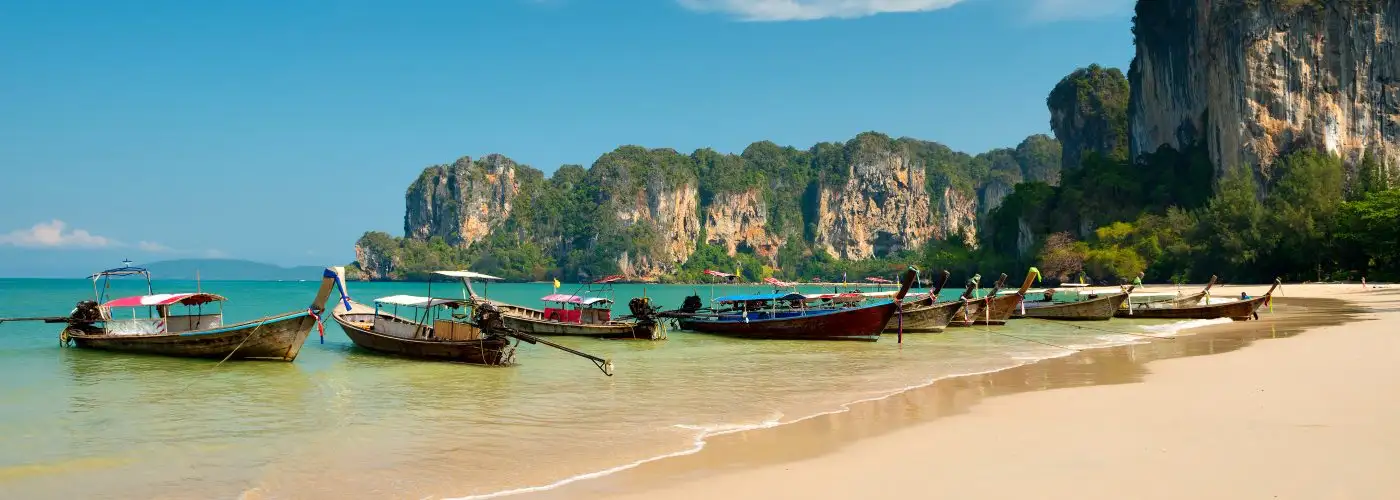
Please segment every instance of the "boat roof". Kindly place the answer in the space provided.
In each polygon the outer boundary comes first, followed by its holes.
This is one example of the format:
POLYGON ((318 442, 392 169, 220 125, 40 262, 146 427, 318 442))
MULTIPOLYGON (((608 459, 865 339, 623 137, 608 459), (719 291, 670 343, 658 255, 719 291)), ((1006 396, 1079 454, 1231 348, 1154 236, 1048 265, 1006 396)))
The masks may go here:
POLYGON ((119 276, 142 275, 148 274, 148 270, 144 268, 127 266, 118 268, 110 269, 95 273, 89 276, 88 279, 92 279, 104 276, 119 276))
POLYGON ((791 287, 795 286, 795 283, 785 282, 772 277, 768 277, 763 280, 763 282, 774 286, 783 287, 791 287))
POLYGON ((875 283, 886 284, 890 284, 895 283, 890 280, 877 277, 868 277, 864 279, 869 282, 875 283))
POLYGON ((626 279, 626 276, 622 275, 611 275, 592 282, 592 284, 604 284, 611 283, 619 281, 626 279))
POLYGON ((552 294, 541 298, 540 300, 548 302, 554 302, 584 305, 591 305, 599 303, 612 303, 611 299, 600 297, 585 297, 567 294, 552 294))
POLYGON ((859 295, 869 298, 893 298, 897 293, 896 291, 888 290, 887 291, 869 292, 863 292, 859 295))
POLYGON ((864 299, 865 297, 859 293, 848 292, 846 293, 829 293, 807 294, 803 296, 808 300, 827 300, 842 299, 846 300, 857 299, 864 299))
POLYGON ((459 278, 491 280, 501 280, 502 278, 470 271, 462 270, 442 270, 438 271, 434 271, 433 274, 444 276, 459 278))
POLYGON ((736 276, 735 274, 726 273, 718 271, 706 269, 702 274, 720 277, 727 278, 732 278, 736 276))
POLYGON ((754 294, 725 296, 714 299, 715 302, 726 303, 756 301, 787 300, 805 300, 807 296, 797 293, 770 293, 768 294, 754 294))
POLYGON ((405 295, 394 295, 375 299, 374 302, 378 304, 385 304, 418 307, 431 307, 441 305, 456 305, 468 302, 464 299, 452 298, 432 298, 419 296, 405 295))
POLYGON ((106 307, 134 307, 161 306, 177 304, 190 306, 213 302, 226 300, 226 298, 215 294, 205 293, 176 293, 174 294, 157 294, 125 297, 111 300, 101 306, 106 307))

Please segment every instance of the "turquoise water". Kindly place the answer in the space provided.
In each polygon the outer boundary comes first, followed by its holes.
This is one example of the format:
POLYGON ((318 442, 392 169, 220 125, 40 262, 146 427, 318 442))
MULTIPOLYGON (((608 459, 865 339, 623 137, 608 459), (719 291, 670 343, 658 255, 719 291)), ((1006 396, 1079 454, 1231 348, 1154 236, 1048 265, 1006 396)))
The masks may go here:
MULTIPOLYGON (((1069 352, 1033 341, 1077 347, 1106 346, 1144 340, 1121 332, 1170 334, 1181 326, 1163 322, 1119 321, 1095 324, 1092 330, 1027 319, 997 330, 1023 340, 969 328, 936 335, 885 336, 880 342, 747 341, 672 331, 667 341, 649 342, 556 338, 558 343, 615 360, 616 376, 607 378, 586 361, 543 346, 520 345, 516 366, 503 368, 398 359, 357 350, 333 322, 327 324, 323 344, 314 331, 296 362, 216 362, 60 348, 57 325, 12 322, 0 325, 0 488, 11 498, 94 497, 191 498, 332 496, 350 498, 467 496, 541 486, 670 454, 693 451, 706 435, 732 429, 778 424, 841 409, 850 402, 880 397, 950 376, 1002 369, 1069 352)), ((205 282, 201 289, 226 296, 227 323, 306 307, 318 282, 205 282)), ((92 297, 91 282, 79 280, 0 280, 0 316, 66 315, 76 301, 92 297)), ((644 293, 663 307, 675 307, 693 291, 709 298, 710 286, 618 285, 618 314, 624 314, 626 300, 644 293)), ((530 305, 553 290, 549 284, 493 284, 484 290, 494 300, 530 305)), ((427 294, 422 283, 351 283, 350 294, 361 302, 392 294, 427 294)), ((771 291, 759 286, 719 286, 715 295, 771 291)), ((190 291, 193 282, 156 282, 156 292, 190 291)), ((141 293, 144 286, 127 279, 113 293, 141 293)), ((451 284, 434 284, 434 296, 452 296, 460 289, 451 284)))

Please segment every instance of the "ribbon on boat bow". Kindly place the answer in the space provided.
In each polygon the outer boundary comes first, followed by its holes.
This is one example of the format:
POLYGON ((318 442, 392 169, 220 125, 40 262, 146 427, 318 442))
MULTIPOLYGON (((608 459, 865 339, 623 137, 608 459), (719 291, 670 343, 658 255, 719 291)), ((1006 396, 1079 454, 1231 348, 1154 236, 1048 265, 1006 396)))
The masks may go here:
POLYGON ((320 343, 324 345, 324 327, 323 320, 314 308, 308 308, 309 315, 313 317, 316 321, 316 327, 317 327, 320 339, 320 343))

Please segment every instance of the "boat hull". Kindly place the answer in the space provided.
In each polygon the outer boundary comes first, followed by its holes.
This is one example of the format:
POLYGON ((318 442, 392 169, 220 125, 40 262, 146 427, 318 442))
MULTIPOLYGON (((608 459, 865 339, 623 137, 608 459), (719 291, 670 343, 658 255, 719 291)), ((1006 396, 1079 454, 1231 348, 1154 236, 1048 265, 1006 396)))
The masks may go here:
POLYGON ((720 320, 692 317, 680 318, 678 322, 681 329, 703 333, 753 339, 877 341, 884 327, 895 312, 897 305, 892 303, 847 309, 795 317, 745 321, 720 320))
POLYGON ((615 339, 662 340, 666 336, 655 323, 629 322, 611 322, 604 324, 586 324, 552 321, 544 318, 542 311, 505 304, 496 304, 502 313, 502 319, 506 327, 521 332, 539 336, 572 336, 615 339))
POLYGON ((986 298, 967 302, 965 307, 954 314, 948 326, 957 327, 967 327, 977 325, 989 325, 994 326, 1005 325, 1021 299, 1020 295, 1014 294, 1010 295, 1000 295, 993 298, 986 298))
POLYGON ((79 348, 151 354, 180 357, 220 359, 294 361, 317 321, 307 311, 271 317, 208 330, 163 334, 141 335, 109 335, 86 331, 76 326, 67 327, 63 333, 79 348))
POLYGON ((1012 318, 1030 318, 1073 321, 1106 321, 1114 317, 1128 297, 1127 293, 1119 293, 1083 301, 1040 305, 1036 303, 1025 303, 1024 315, 1019 308, 1013 311, 1012 318))
POLYGON ((928 304, 921 300, 922 305, 908 306, 902 307, 898 314, 890 319, 885 328, 885 332, 897 332, 902 331, 906 333, 935 333, 944 331, 956 313, 961 310, 963 304, 957 301, 938 304, 928 304))
POLYGON ((1220 304, 1180 307, 1135 307, 1131 310, 1120 310, 1115 313, 1115 317, 1124 318, 1170 319, 1210 319, 1229 318, 1239 321, 1250 320, 1269 297, 1263 296, 1241 301, 1236 301, 1220 304))
POLYGON ((363 313, 360 307, 348 314, 338 308, 332 317, 356 346, 373 352, 417 359, 451 361, 492 366, 513 365, 515 349, 506 337, 487 337, 479 340, 451 341, 400 338, 373 332, 365 322, 352 320, 351 314, 355 319, 374 315, 363 313))

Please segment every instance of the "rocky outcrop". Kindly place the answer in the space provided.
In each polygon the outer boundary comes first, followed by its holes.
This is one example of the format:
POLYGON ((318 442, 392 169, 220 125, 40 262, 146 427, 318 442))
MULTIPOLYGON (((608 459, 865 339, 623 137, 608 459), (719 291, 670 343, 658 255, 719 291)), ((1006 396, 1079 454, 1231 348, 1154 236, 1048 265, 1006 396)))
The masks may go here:
POLYGON ((933 238, 941 240, 951 239, 954 235, 960 236, 965 244, 970 247, 976 247, 978 243, 978 231, 977 227, 978 215, 978 203, 976 198, 962 193, 950 187, 943 190, 938 206, 934 213, 933 238))
POLYGON ((1306 2, 1290 0, 1156 0, 1138 2, 1135 36, 1137 54, 1129 73, 1133 96, 1129 111, 1131 152, 1134 156, 1168 146, 1181 150, 1198 141, 1205 141, 1212 161, 1220 171, 1241 165, 1253 168, 1260 177, 1270 178, 1273 158, 1297 145, 1318 146, 1341 156, 1354 166, 1369 149, 1393 171, 1400 161, 1400 1, 1319 0, 1306 2))
POLYGON ((405 235, 412 239, 427 240, 433 237, 441 237, 451 246, 466 247, 483 238, 510 216, 514 199, 520 187, 516 180, 517 163, 501 155, 489 155, 475 162, 466 156, 449 165, 441 165, 427 168, 409 188, 406 195, 405 235))
POLYGON ((1117 157, 1127 155, 1129 137, 1125 126, 1130 93, 1128 81, 1119 69, 1092 65, 1077 70, 1064 78, 1054 87, 1046 101, 1051 115, 1050 125, 1062 148, 1061 168, 1072 169, 1080 167, 1083 156, 1090 152, 1117 157))
POLYGON ((640 225, 651 229, 656 239, 648 244, 638 246, 634 255, 632 251, 624 251, 617 259, 619 271, 628 276, 647 278, 656 277, 673 271, 685 262, 694 248, 699 235, 700 225, 697 218, 699 198, 697 186, 693 182, 674 187, 652 182, 628 204, 619 204, 616 213, 617 220, 625 227, 640 225))
POLYGON ((719 193, 704 211, 704 233, 706 237, 706 243, 723 247, 731 256, 740 251, 751 251, 773 263, 782 240, 768 232, 768 220, 769 208, 760 189, 751 189, 737 193, 719 193))
POLYGON ((925 172, 921 165, 916 167, 909 154, 888 145, 888 139, 862 136, 849 161, 846 183, 838 185, 823 186, 819 195, 818 218, 815 245, 838 258, 857 260, 880 256, 903 249, 917 248, 928 241, 935 233, 929 200, 925 187, 925 172))

